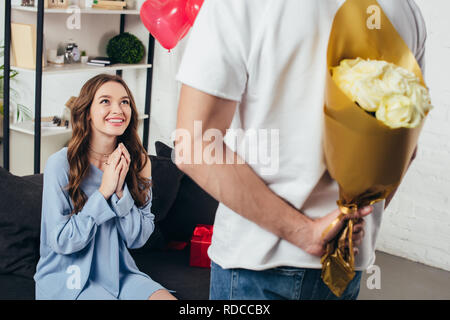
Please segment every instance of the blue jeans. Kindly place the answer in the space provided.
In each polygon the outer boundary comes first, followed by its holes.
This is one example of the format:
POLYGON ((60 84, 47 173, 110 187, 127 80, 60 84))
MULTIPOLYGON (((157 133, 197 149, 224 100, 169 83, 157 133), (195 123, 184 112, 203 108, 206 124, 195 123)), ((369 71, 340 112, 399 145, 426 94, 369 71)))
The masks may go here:
POLYGON ((362 272, 357 270, 355 277, 349 284, 345 292, 340 298, 336 297, 322 281, 320 269, 312 269, 288 267, 281 267, 260 271, 256 271, 244 269, 223 269, 215 263, 211 261, 210 299, 213 300, 354 300, 358 297, 362 272))

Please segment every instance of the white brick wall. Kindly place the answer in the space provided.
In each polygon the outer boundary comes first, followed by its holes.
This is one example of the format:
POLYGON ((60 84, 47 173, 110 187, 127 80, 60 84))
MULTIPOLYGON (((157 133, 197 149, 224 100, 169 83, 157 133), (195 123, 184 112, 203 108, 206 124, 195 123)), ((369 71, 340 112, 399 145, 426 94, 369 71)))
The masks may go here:
POLYGON ((420 138, 417 158, 411 166, 390 206, 385 213, 378 243, 378 249, 389 253, 450 271, 450 166, 450 100, 450 83, 446 78, 450 71, 450 2, 446 0, 415 0, 421 9, 427 25, 428 33, 426 60, 426 81, 431 90, 432 100, 435 108, 430 114, 420 138))

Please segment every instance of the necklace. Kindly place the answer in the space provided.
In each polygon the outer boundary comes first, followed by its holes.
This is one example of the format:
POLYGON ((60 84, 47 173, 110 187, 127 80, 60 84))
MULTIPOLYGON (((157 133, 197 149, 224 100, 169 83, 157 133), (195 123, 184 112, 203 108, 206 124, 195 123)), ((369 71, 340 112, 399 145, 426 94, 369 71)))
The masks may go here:
POLYGON ((95 153, 103 156, 106 157, 110 156, 112 153, 112 152, 108 154, 102 153, 97 152, 92 149, 89 147, 88 147, 90 151, 94 152, 95 153))
POLYGON ((98 154, 102 156, 103 157, 99 159, 95 157, 92 154, 91 157, 98 161, 102 161, 105 165, 109 165, 109 163, 107 163, 107 159, 112 153, 112 152, 108 154, 100 153, 95 151, 89 147, 88 147, 90 151, 92 151, 94 153, 98 154))

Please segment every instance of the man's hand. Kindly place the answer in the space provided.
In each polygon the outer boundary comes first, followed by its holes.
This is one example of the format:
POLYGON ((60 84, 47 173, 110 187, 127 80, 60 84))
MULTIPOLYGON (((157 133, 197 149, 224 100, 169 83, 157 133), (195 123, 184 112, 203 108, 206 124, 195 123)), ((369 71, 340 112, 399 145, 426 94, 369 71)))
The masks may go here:
POLYGON ((309 253, 316 256, 322 256, 325 251, 326 244, 335 238, 343 228, 345 222, 350 219, 356 219, 353 230, 353 237, 352 237, 355 254, 357 254, 359 249, 355 248, 360 245, 364 236, 364 230, 365 222, 363 218, 371 213, 373 210, 373 206, 367 206, 357 211, 355 214, 345 215, 339 222, 324 235, 324 231, 340 216, 340 209, 335 210, 323 217, 318 219, 312 220, 311 227, 311 237, 310 239, 311 243, 307 245, 306 250, 309 253))

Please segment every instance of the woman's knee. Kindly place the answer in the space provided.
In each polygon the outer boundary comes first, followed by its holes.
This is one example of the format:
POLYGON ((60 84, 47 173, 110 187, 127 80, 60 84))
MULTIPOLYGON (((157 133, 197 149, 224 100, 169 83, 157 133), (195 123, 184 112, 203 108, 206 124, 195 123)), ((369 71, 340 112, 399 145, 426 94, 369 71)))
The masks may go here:
POLYGON ((176 300, 178 299, 171 294, 171 293, 164 289, 160 289, 156 291, 147 299, 150 300, 176 300))

